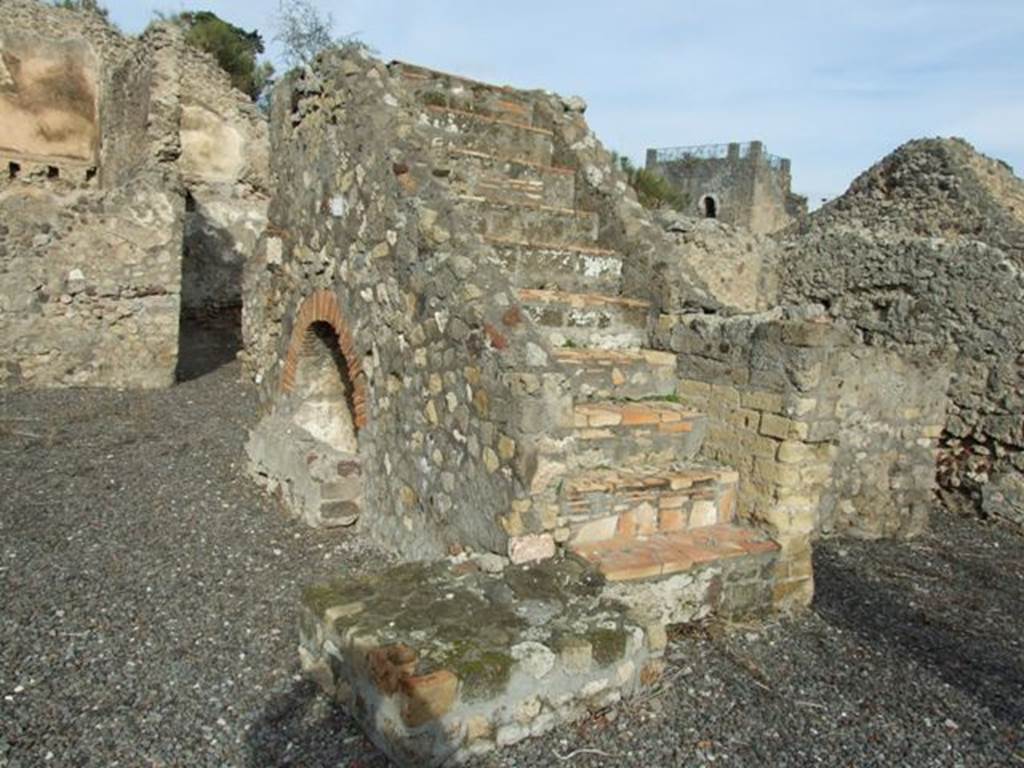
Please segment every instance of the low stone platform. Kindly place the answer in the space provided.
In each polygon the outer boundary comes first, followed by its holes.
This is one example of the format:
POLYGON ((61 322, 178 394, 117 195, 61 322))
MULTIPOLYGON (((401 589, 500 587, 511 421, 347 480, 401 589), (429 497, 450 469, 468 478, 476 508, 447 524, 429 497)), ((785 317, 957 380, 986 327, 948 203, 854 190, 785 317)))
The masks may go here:
POLYGON ((532 566, 507 566, 499 556, 485 555, 477 559, 463 557, 436 563, 402 564, 369 578, 340 580, 307 588, 303 601, 300 654, 305 670, 362 724, 376 744, 401 766, 433 766, 456 763, 585 716, 587 712, 613 703, 660 677, 666 635, 662 623, 647 624, 623 603, 603 595, 603 578, 573 559, 552 560, 532 566))
MULTIPOLYGON (((360 722, 374 742, 400 766, 451 765, 581 718, 655 682, 661 673, 667 625, 697 621, 712 614, 736 619, 763 612, 771 606, 771 573, 779 547, 754 533, 720 526, 672 538, 678 556, 668 576, 663 566, 625 581, 623 572, 602 575, 615 556, 599 548, 526 566, 512 566, 496 555, 462 556, 434 563, 406 563, 362 579, 343 578, 308 588, 303 597, 299 651, 305 671, 360 722)), ((635 548, 655 547, 664 561, 668 546, 661 536, 635 542, 635 548)))

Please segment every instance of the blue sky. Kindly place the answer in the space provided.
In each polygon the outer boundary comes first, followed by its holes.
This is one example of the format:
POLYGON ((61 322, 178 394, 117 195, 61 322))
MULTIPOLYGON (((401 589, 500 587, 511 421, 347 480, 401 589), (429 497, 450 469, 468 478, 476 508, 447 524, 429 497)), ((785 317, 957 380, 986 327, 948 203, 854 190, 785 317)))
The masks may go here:
MULTIPOLYGON (((808 195, 812 202, 843 193, 852 178, 908 138, 959 134, 985 153, 1008 161, 1021 176, 1024 166, 1024 0, 777 0, 773 3, 738 0, 655 0, 570 2, 455 0, 316 0, 319 7, 333 15, 337 34, 356 33, 385 59, 397 58, 485 80, 582 95, 589 103, 588 121, 605 144, 641 161, 646 147, 762 139, 772 153, 793 158, 794 191, 808 195)), ((106 0, 113 19, 128 33, 139 33, 156 10, 209 9, 241 27, 258 29, 272 39, 277 0, 208 0, 106 0)))

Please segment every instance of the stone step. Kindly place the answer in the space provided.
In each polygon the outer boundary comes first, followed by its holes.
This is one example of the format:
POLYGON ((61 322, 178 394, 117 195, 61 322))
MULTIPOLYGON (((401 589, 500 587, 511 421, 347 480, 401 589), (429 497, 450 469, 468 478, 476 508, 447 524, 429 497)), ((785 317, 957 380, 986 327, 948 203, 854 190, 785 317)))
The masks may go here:
POLYGON ((675 392, 677 381, 677 360, 674 353, 643 349, 628 349, 610 350, 590 348, 556 348, 553 352, 554 359, 565 367, 568 373, 576 401, 619 398, 632 399, 670 395, 675 392))
POLYGON ((391 65, 392 71, 396 71, 417 91, 423 103, 468 111, 476 111, 486 115, 527 123, 533 120, 533 104, 523 92, 506 86, 487 83, 456 75, 394 60, 391 65))
POLYGON ((560 525, 570 529, 569 545, 593 543, 618 538, 633 538, 733 522, 735 515, 739 474, 734 470, 715 466, 679 465, 591 470, 565 479, 560 496, 560 525))
POLYGON ((491 117, 477 113, 429 105, 423 107, 421 123, 435 130, 434 147, 453 147, 493 154, 496 148, 501 148, 500 154, 517 158, 523 161, 543 165, 551 165, 553 149, 552 131, 534 127, 526 123, 491 117))
POLYGON ((622 257, 616 251, 594 247, 574 246, 561 246, 534 242, 496 238, 486 238, 512 275, 514 284, 524 287, 568 291, 592 291, 617 293, 621 286, 622 257))
POLYGON ((478 196, 463 195, 458 198, 468 206, 475 207, 474 214, 479 224, 479 232, 488 238, 539 240, 562 246, 591 244, 597 239, 599 220, 598 213, 533 204, 497 202, 478 196))
POLYGON ((648 341, 648 323, 651 307, 649 302, 628 298, 595 293, 576 293, 545 289, 519 288, 518 295, 526 314, 545 332, 552 347, 581 346, 604 349, 636 348, 648 341))
POLYGON ((718 562, 752 558, 770 562, 780 547, 758 530, 738 525, 724 523, 711 526, 667 532, 658 532, 643 538, 628 538, 620 537, 603 541, 585 543, 569 546, 572 552, 594 567, 610 582, 617 582, 668 577, 718 562))
POLYGON ((704 415, 688 407, 670 401, 598 401, 577 404, 574 408, 574 433, 576 440, 573 459, 576 466, 593 468, 613 466, 679 462, 692 460, 701 447, 707 428, 707 420, 704 415))
POLYGON ((491 200, 518 203, 529 203, 560 208, 572 208, 575 200, 575 171, 568 168, 539 164, 509 157, 500 157, 483 152, 449 147, 434 163, 434 175, 448 178, 453 190, 458 194, 479 196, 491 200))
POLYGON ((655 683, 662 672, 666 634, 663 625, 634 617, 630 605, 604 597, 600 578, 577 558, 560 558, 529 566, 503 566, 501 558, 492 555, 485 571, 474 558, 398 565, 362 578, 347 574, 305 590, 300 615, 300 658, 305 672, 336 702, 348 711, 396 766, 421 768, 457 764, 583 718, 655 683))

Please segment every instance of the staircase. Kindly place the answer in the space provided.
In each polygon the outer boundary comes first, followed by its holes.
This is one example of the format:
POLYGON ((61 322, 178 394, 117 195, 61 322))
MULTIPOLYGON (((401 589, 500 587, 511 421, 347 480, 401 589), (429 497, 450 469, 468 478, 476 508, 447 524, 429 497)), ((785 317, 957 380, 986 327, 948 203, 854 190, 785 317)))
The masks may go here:
MULTIPOLYGON (((576 206, 575 170, 554 165, 552 133, 537 125, 528 94, 406 64, 395 66, 415 90, 433 132, 434 176, 447 180, 453 194, 471 211, 481 233, 513 276, 523 310, 543 332, 572 384, 575 417, 567 449, 558 457, 566 472, 538 493, 539 501, 557 503, 565 547, 615 581, 650 579, 713 563, 771 552, 776 546, 736 521, 737 472, 696 461, 706 429, 704 416, 675 403, 675 356, 647 347, 656 312, 646 300, 622 295, 622 254, 601 246, 599 215, 576 206)), ((551 430, 561 447, 566 445, 564 433, 551 430)))
MULTIPOLYGON (((556 419, 538 425, 524 418, 516 437, 534 443, 518 483, 529 484, 529 499, 515 498, 511 511, 524 502, 536 519, 509 532, 511 562, 492 553, 460 554, 432 562, 406 562, 360 579, 347 575, 306 589, 300 621, 300 655, 305 671, 364 725, 369 736, 400 766, 433 766, 460 763, 603 709, 657 681, 665 663, 666 625, 698 620, 709 615, 740 616, 768 608, 779 547, 737 518, 738 472, 698 459, 707 428, 706 416, 677 402, 676 356, 649 347, 658 312, 645 299, 623 294, 623 254, 602 244, 600 215, 577 206, 576 169, 557 166, 555 135, 541 124, 538 96, 394 62, 388 77, 402 79, 404 106, 413 101, 417 147, 430 147, 419 177, 445 185, 459 226, 483 239, 511 279, 519 303, 504 314, 530 318, 529 338, 546 337, 546 363, 521 372, 523 381, 539 370, 557 385, 556 419), (567 557, 551 557, 553 540, 567 557)), ((517 446, 503 458, 520 457, 517 446)))

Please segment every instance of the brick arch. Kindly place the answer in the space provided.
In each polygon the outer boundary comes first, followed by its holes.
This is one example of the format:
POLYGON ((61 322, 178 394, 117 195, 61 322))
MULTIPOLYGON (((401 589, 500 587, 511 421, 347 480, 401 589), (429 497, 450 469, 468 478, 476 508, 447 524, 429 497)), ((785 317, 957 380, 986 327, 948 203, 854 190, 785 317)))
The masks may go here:
POLYGON ((353 424, 358 431, 366 426, 368 406, 366 391, 366 377, 361 365, 360 359, 347 324, 344 320, 335 294, 328 290, 318 290, 307 296, 302 303, 296 316, 287 350, 280 383, 280 391, 287 393, 294 389, 299 358, 314 323, 321 322, 329 324, 338 337, 340 350, 344 358, 352 388, 353 424))

